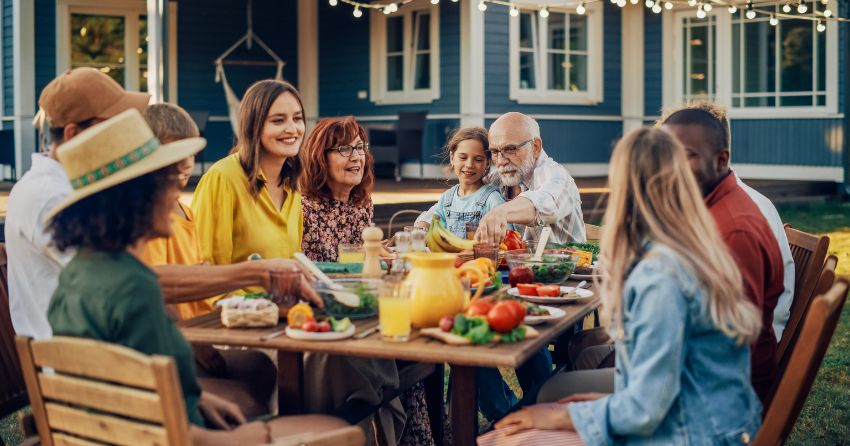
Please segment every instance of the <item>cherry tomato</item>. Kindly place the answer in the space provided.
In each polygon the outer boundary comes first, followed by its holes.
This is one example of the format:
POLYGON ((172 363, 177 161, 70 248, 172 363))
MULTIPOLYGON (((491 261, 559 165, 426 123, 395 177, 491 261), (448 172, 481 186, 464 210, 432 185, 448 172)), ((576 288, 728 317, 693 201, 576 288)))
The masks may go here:
POLYGON ((509 281, 511 286, 515 287, 519 284, 527 284, 532 282, 534 278, 533 272, 530 268, 524 267, 514 267, 509 272, 509 281))
POLYGON ((322 321, 317 324, 318 332, 328 332, 332 329, 331 328, 329 321, 322 321))
POLYGON ((455 268, 460 268, 463 264, 464 263, 461 257, 459 256, 455 258, 454 265, 455 268))
POLYGON ((439 324, 439 328, 444 332, 448 332, 452 330, 454 323, 454 318, 450 316, 445 316, 440 319, 439 324))
POLYGON ((556 285, 545 285, 541 286, 537 286, 537 295, 545 297, 558 297, 560 294, 560 286, 556 285))
POLYGON ((532 284, 523 284, 521 283, 516 285, 517 288, 520 294, 526 296, 537 296, 537 286, 532 284))
POLYGON ((302 324, 302 329, 306 332, 317 332, 318 330, 318 325, 315 320, 308 320, 302 324))
POLYGON ((493 307, 487 314, 487 320, 490 328, 499 333, 505 333, 517 327, 519 323, 516 319, 515 314, 515 310, 509 305, 504 302, 500 302, 493 307))
POLYGON ((486 316, 491 309, 493 308, 493 304, 488 301, 479 299, 472 302, 468 308, 466 312, 466 316, 486 316))

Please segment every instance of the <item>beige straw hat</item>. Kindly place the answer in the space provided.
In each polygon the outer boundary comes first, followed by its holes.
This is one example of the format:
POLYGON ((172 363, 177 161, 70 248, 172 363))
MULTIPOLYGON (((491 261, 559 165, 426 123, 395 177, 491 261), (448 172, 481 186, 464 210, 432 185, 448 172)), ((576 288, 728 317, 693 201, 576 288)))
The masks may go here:
POLYGON ((176 163, 197 153, 206 145, 206 140, 199 137, 184 139, 161 146, 137 109, 129 109, 111 118, 88 129, 58 147, 58 157, 73 187, 71 195, 48 213, 46 220, 50 220, 63 210, 86 197, 114 186, 176 163))

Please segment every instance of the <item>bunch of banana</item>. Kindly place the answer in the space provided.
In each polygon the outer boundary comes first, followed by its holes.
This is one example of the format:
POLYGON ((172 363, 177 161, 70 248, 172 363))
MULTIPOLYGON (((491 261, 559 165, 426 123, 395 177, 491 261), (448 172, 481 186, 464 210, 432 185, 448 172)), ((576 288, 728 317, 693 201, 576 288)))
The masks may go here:
POLYGON ((474 240, 466 240, 459 237, 452 233, 443 225, 438 216, 434 216, 426 236, 426 244, 432 252, 443 252, 454 253, 472 250, 474 244, 474 240))

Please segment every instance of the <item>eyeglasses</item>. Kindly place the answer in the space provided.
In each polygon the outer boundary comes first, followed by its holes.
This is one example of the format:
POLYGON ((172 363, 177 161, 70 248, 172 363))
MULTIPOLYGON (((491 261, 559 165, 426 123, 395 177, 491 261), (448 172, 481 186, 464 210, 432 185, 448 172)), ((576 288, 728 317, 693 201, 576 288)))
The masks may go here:
POLYGON ((342 156, 347 158, 350 157, 355 150, 357 151, 359 155, 364 156, 369 149, 369 143, 360 143, 356 145, 345 145, 332 148, 326 149, 326 151, 330 151, 335 150, 342 156))
POLYGON ((532 138, 518 144, 512 145, 507 145, 500 148, 491 148, 490 151, 491 154, 494 159, 501 155, 501 156, 510 157, 514 156, 520 148, 533 141, 535 139, 532 138))

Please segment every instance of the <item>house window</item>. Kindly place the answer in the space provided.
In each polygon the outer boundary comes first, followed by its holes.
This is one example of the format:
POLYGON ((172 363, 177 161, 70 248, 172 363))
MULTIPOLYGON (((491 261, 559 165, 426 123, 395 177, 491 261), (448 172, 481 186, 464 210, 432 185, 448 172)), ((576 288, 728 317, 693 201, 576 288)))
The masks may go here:
POLYGON ((381 104, 428 103, 439 98, 439 6, 430 4, 424 0, 417 0, 403 7, 397 14, 385 15, 379 11, 372 11, 371 30, 372 48, 371 97, 374 102, 381 104))
POLYGON ((70 19, 71 24, 70 49, 70 68, 91 67, 99 70, 111 77, 128 90, 147 91, 147 21, 145 15, 102 15, 79 13, 72 13, 70 19), (128 48, 128 33, 135 33, 135 48, 128 48), (132 72, 127 71, 132 67, 132 72))
MULTIPOLYGON (((729 106, 731 117, 755 117, 794 116, 808 112, 837 113, 838 55, 838 32, 836 23, 828 23, 825 32, 817 31, 818 21, 799 18, 800 13, 783 14, 781 4, 768 6, 775 19, 775 24, 771 25, 771 16, 763 12, 752 19, 745 18, 746 9, 742 7, 734 14, 729 14, 725 8, 717 8, 704 19, 695 18, 692 11, 683 11, 675 14, 675 50, 676 57, 665 58, 673 76, 676 103, 694 99, 710 99, 729 106)), ((822 2, 809 0, 807 16, 814 18, 820 17, 824 8, 822 2)), ((838 5, 830 1, 829 5, 834 15, 838 5)))
POLYGON ((602 101, 602 5, 591 4, 587 6, 587 13, 583 15, 562 11, 551 11, 546 18, 540 17, 537 10, 521 10, 517 17, 512 17, 510 25, 511 79, 511 98, 521 103, 590 104, 602 101))

